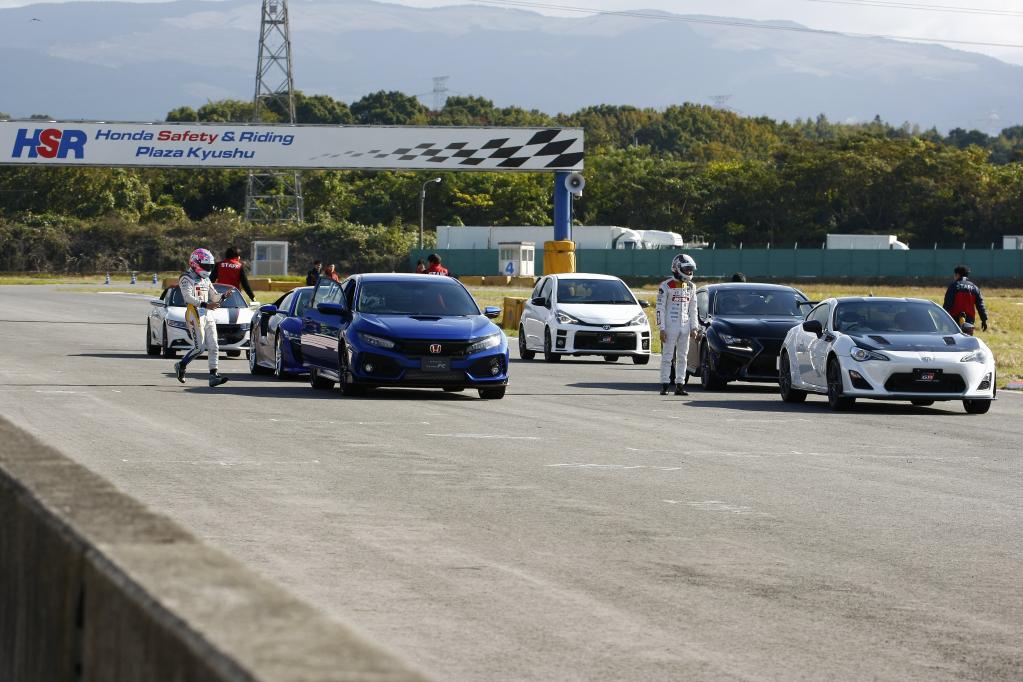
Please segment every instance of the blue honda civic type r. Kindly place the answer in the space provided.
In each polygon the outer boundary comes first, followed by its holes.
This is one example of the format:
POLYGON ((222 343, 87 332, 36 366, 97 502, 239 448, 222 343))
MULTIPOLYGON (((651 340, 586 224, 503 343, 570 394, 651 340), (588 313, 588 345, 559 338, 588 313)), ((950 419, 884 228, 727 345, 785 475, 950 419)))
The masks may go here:
POLYGON ((416 274, 365 274, 352 276, 340 283, 321 277, 302 318, 301 343, 303 363, 309 370, 310 384, 317 389, 330 389, 337 383, 344 395, 361 395, 369 388, 392 387, 442 388, 447 392, 475 388, 482 399, 503 399, 508 381, 509 353, 506 335, 490 320, 500 315, 500 308, 488 307, 483 313, 461 282, 447 277, 416 274))

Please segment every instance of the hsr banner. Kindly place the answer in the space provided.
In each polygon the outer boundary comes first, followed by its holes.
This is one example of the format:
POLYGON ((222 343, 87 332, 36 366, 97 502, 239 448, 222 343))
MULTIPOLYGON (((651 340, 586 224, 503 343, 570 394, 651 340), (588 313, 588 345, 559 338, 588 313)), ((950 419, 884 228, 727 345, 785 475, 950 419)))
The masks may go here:
POLYGON ((31 120, 23 121, 0 121, 0 164, 81 166, 317 169, 487 171, 575 171, 583 169, 584 151, 583 129, 575 128, 490 128, 156 123, 53 122, 31 120))

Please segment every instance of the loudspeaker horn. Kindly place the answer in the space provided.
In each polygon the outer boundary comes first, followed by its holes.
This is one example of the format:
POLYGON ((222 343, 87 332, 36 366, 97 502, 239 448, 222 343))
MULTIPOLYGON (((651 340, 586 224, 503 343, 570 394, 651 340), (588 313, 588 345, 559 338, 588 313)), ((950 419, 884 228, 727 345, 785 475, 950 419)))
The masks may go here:
POLYGON ((566 177, 565 181, 565 188, 574 195, 581 195, 586 183, 583 175, 578 172, 573 172, 566 177))

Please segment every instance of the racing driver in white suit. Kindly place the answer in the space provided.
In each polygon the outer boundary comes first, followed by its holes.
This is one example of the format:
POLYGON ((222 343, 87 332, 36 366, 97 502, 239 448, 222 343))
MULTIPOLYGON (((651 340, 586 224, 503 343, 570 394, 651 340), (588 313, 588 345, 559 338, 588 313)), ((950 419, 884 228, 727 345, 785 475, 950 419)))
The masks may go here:
POLYGON ((673 259, 671 267, 673 277, 663 282, 659 287, 656 302, 656 322, 660 330, 661 350, 660 378, 661 384, 660 395, 668 394, 672 363, 675 362, 676 372, 675 395, 689 395, 684 389, 682 382, 686 374, 686 364, 690 338, 696 335, 697 323, 697 306, 694 285, 692 281, 696 268, 696 262, 687 254, 679 254, 673 259))
POLYGON ((189 269, 179 278, 179 288, 186 305, 185 322, 193 341, 193 346, 175 365, 175 370, 178 381, 184 383, 186 366, 206 349, 208 354, 209 376, 209 386, 214 387, 229 381, 226 377, 221 376, 218 372, 219 345, 215 320, 207 313, 218 308, 224 297, 218 294, 210 279, 216 261, 211 252, 200 247, 192 253, 189 260, 189 269))

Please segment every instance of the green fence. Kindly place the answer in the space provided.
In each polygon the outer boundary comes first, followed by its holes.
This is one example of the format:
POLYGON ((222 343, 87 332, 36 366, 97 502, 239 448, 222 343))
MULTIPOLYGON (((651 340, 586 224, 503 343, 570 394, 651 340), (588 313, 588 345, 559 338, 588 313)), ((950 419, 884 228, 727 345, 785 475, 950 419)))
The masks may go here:
MULTIPOLYGON (((953 268, 960 263, 968 264, 977 277, 985 279, 1000 278, 1023 279, 1023 250, 967 249, 944 249, 899 251, 881 250, 767 249, 697 249, 686 251, 698 262, 698 272, 701 277, 727 277, 736 272, 743 272, 750 278, 793 279, 806 278, 943 277, 950 276, 953 268)), ((666 277, 675 252, 670 250, 579 250, 577 254, 577 271, 610 274, 623 277, 666 277)), ((497 249, 458 250, 436 250, 447 268, 457 275, 500 275, 497 249)), ((536 274, 542 274, 543 250, 536 250, 536 274)), ((410 267, 420 258, 425 259, 428 252, 413 251, 410 258, 410 267)))

